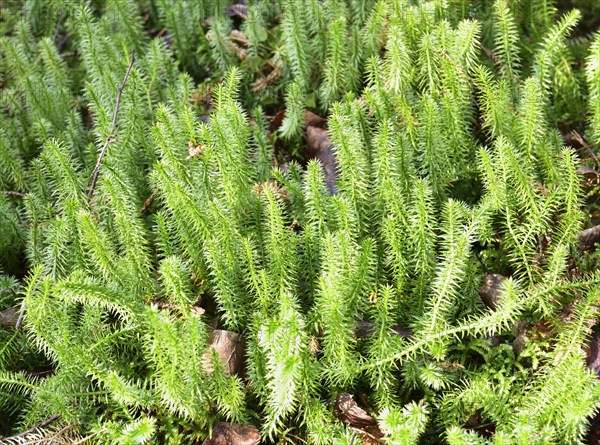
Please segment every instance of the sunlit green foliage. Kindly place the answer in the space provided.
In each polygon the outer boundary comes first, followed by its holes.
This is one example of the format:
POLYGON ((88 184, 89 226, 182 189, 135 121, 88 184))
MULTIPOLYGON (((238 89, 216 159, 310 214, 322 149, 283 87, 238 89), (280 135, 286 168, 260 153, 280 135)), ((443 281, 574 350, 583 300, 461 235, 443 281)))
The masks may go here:
POLYGON ((342 391, 362 396, 388 443, 513 444, 584 443, 590 417, 600 409, 600 384, 585 364, 588 339, 596 323, 600 277, 577 247, 577 234, 590 224, 578 153, 563 142, 561 131, 575 124, 593 151, 600 140, 600 34, 572 40, 583 14, 576 10, 559 13, 555 2, 287 0, 267 2, 109 0, 89 2, 26 2, 0 30, 0 311, 15 307, 23 316, 19 328, 4 322, 0 328, 0 405, 2 434, 15 434, 60 414, 49 434, 61 429, 99 443, 192 443, 207 436, 219 420, 256 424, 267 443, 294 439, 316 444, 352 443, 354 431, 333 414, 333 401, 342 391), (245 343, 245 371, 234 375, 210 347, 212 329, 241 333, 245 343), (336 167, 301 158, 312 143, 304 130, 306 109, 323 116, 336 167), (478 292, 488 271, 506 276, 492 305, 484 306, 478 292), (90 179, 104 145, 108 148, 92 195, 90 179), (494 425, 494 436, 481 436, 472 420, 494 425), (128 69, 132 49, 136 56, 121 95, 118 91, 128 69), (116 132, 110 133, 117 101, 119 105, 116 132), (335 172, 334 185, 324 171, 335 172))

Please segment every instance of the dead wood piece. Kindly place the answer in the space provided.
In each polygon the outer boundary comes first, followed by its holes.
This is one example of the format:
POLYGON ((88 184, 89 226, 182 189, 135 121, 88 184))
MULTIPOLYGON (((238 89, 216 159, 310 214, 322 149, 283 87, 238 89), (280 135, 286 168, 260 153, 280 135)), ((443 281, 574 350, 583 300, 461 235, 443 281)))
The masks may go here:
POLYGON ((212 356, 212 350, 216 351, 220 362, 222 363, 227 373, 231 375, 235 374, 240 375, 243 373, 245 367, 244 358, 245 342, 242 335, 231 331, 215 329, 212 334, 210 343, 203 357, 202 364, 204 370, 208 373, 213 373, 212 356))
POLYGON ((257 445, 260 441, 260 435, 259 431, 255 426, 246 424, 219 422, 216 426, 211 435, 204 440, 203 445, 257 445))
POLYGON ((326 184, 331 194, 336 194, 337 162, 331 141, 327 131, 321 128, 310 125, 306 127, 307 154, 307 158, 313 158, 319 160, 323 166, 325 174, 326 184))
POLYGON ((379 428, 377 421, 358 405, 351 394, 347 393, 341 393, 337 398, 335 402, 334 413, 335 417, 357 430, 363 438, 363 443, 380 443, 384 435, 379 428))
POLYGON ((479 293, 481 299, 486 306, 494 310, 496 309, 501 293, 503 285, 504 280, 507 278, 503 275, 487 272, 484 275, 482 287, 480 288, 479 293))

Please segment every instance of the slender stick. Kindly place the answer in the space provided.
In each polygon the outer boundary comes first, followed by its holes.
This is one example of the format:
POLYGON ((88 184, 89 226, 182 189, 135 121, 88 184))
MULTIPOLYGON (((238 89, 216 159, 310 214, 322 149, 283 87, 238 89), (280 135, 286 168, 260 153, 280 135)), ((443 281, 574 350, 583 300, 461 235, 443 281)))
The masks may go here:
MULTIPOLYGON (((469 430, 487 429, 488 427, 495 426, 495 422, 489 422, 477 425, 467 424, 463 425, 462 428, 469 430)), ((420 443, 422 443, 421 440, 427 437, 434 436, 438 436, 442 434, 446 429, 438 429, 424 432, 420 437, 420 443)))
POLYGON ((11 195, 16 196, 23 197, 27 194, 21 192, 9 190, 5 190, 7 191, 0 191, 0 194, 11 195))
POLYGON ((25 310, 25 300, 23 300, 19 313, 19 315, 14 328, 18 330, 21 326, 22 323, 25 310))
POLYGON ((60 28, 66 12, 65 8, 62 8, 58 19, 57 22, 53 36, 52 41, 55 42, 57 37, 59 33, 60 28))
POLYGON ((30 434, 34 433, 39 429, 41 429, 49 425, 59 419, 62 416, 59 414, 57 414, 48 419, 41 423, 25 431, 13 436, 4 438, 5 439, 0 439, 0 444, 6 443, 10 440, 14 440, 15 439, 24 437, 30 434))
POLYGON ((592 147, 588 144, 576 130, 575 129, 572 133, 575 140, 581 144, 588 152, 588 153, 596 163, 596 168, 600 168, 600 161, 596 155, 593 151, 592 147))
POLYGON ((357 433, 355 429, 351 437, 350 444, 348 445, 353 445, 356 438, 357 433))
POLYGON ((114 134, 117 127, 117 119, 120 106, 122 93, 126 82, 132 69, 135 58, 135 50, 132 50, 129 65, 123 80, 117 91, 117 96, 115 108, 113 115, 112 126, 111 130, 105 141, 99 156, 91 178, 91 185, 88 193, 88 197, 91 198, 94 192, 101 166, 109 145, 115 140, 114 134))

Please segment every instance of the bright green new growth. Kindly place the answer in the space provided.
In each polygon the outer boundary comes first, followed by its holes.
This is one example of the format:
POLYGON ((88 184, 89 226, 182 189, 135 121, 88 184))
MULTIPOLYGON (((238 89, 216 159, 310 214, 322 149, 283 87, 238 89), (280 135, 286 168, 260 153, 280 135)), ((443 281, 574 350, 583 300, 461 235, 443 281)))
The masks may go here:
POLYGON ((589 121, 585 136, 592 145, 600 141, 600 36, 596 34, 585 48, 586 63, 573 84, 563 78, 562 69, 575 70, 570 37, 582 15, 576 9, 558 17, 552 2, 445 2, 308 0, 252 3, 237 13, 227 1, 108 1, 94 10, 51 3, 47 19, 63 15, 71 60, 41 17, 25 14, 1 40, 0 185, 0 198, 0 309, 18 306, 23 312, 22 327, 0 326, 0 408, 14 425, 0 424, 3 433, 18 433, 60 414, 53 428, 100 443, 193 443, 206 437, 219 421, 253 423, 267 443, 296 439, 314 444, 358 442, 360 433, 333 415, 336 396, 348 391, 371 413, 387 443, 511 444, 584 443, 589 420, 600 408, 600 384, 585 363, 588 341, 596 322, 600 277, 577 247, 577 235, 589 222, 578 153, 564 145, 557 123, 589 121), (305 166, 289 159, 286 143, 304 149, 304 111, 308 108, 327 117, 326 128, 337 163, 333 194, 322 162, 310 159, 305 166), (234 375, 209 345, 214 328, 240 333, 245 343, 245 370, 234 375), (483 276, 490 272, 508 276, 494 292, 495 302, 484 306, 479 295, 483 276), (120 99, 117 131, 110 135, 117 94, 134 48, 135 60, 120 99), (89 180, 108 137, 108 148, 92 198, 89 180), (493 425, 495 434, 485 438, 470 419, 493 425), (280 126, 266 119, 286 107, 280 126), (149 40, 148 28, 169 33, 149 40), (565 109, 572 96, 586 105, 565 109))

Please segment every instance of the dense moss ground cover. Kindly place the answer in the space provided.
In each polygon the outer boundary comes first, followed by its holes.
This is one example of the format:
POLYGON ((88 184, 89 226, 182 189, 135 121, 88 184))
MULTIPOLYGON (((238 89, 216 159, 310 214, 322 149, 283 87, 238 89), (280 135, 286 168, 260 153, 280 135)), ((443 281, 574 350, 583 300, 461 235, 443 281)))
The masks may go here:
POLYGON ((600 401, 598 376, 600 278, 595 244, 600 239, 598 186, 600 179, 600 4, 593 1, 433 0, 291 0, 242 2, 186 0, 27 1, 0 4, 0 425, 1 443, 219 443, 562 444, 597 443, 600 401))

